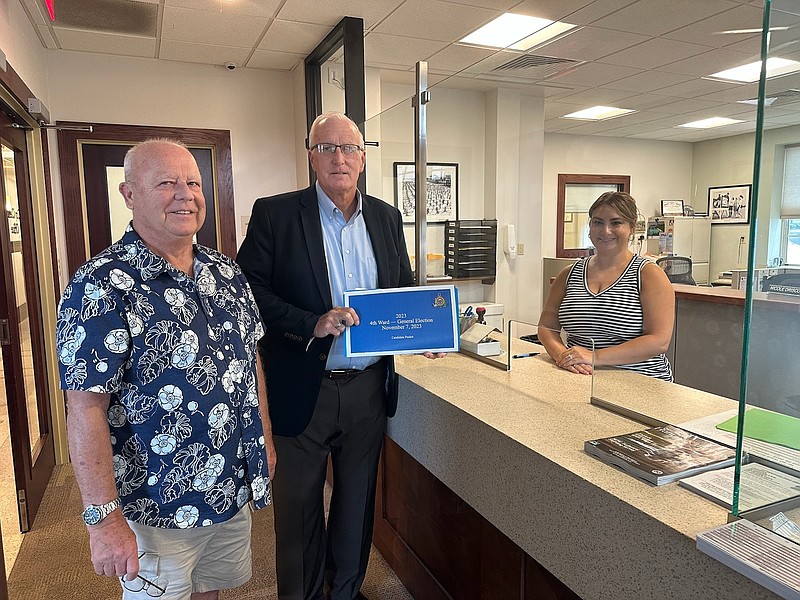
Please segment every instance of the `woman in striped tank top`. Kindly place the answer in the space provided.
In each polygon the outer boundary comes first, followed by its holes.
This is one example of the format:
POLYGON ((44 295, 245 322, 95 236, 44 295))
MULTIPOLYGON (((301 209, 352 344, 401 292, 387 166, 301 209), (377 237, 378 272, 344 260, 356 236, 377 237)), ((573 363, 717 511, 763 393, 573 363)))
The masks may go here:
POLYGON ((589 236, 596 250, 594 256, 583 258, 560 272, 553 284, 539 322, 539 339, 560 368, 579 374, 592 374, 592 343, 596 351, 594 365, 611 365, 636 371, 646 375, 672 381, 672 371, 664 353, 669 345, 673 331, 675 298, 671 284, 661 267, 629 251, 629 243, 634 231, 637 214, 636 202, 629 194, 622 192, 605 192, 589 208, 589 236), (563 328, 567 334, 566 346, 558 333, 563 328))

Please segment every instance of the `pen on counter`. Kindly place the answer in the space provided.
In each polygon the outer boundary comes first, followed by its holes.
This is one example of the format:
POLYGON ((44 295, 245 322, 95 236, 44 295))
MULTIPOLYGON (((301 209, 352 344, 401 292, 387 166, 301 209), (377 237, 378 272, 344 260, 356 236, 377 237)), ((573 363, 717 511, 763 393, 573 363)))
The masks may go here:
POLYGON ((524 353, 512 355, 512 358, 516 359, 519 358, 523 358, 536 356, 540 354, 540 352, 532 352, 528 353, 524 353))

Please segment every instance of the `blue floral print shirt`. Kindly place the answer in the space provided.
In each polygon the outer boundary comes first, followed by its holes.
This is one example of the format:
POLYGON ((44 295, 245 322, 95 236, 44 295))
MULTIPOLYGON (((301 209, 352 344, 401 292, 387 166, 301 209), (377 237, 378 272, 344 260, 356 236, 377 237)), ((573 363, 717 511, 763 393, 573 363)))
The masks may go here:
POLYGON ((148 249, 130 224, 123 238, 80 267, 62 295, 58 313, 57 342, 62 388, 110 394, 108 413, 116 484, 127 520, 162 528, 200 527, 228 520, 252 498, 257 509, 269 504, 271 498, 263 431, 259 410, 256 371, 256 345, 264 330, 252 292, 236 263, 210 248, 195 245, 195 276, 194 280, 148 249))

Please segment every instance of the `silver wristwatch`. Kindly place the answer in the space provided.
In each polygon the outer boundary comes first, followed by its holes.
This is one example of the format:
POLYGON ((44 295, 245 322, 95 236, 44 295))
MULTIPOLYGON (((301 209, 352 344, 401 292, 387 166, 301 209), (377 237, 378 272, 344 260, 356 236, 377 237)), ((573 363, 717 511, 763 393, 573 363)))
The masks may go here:
POLYGON ((86 507, 82 514, 82 517, 85 524, 90 526, 99 524, 104 519, 113 511, 120 507, 121 503, 119 498, 117 498, 105 504, 97 505, 91 504, 86 507))

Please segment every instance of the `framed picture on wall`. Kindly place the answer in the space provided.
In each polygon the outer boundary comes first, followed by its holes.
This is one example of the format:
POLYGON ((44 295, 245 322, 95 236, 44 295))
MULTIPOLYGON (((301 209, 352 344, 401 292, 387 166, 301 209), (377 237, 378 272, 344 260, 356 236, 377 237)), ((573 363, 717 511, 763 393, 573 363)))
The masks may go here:
MULTIPOLYGON (((427 186, 426 212, 428 223, 443 223, 448 220, 458 220, 458 163, 427 163, 427 186)), ((394 176, 394 196, 395 206, 401 211, 403 223, 413 223, 415 219, 415 164, 411 162, 394 162, 393 166, 394 176)))
POLYGON ((679 199, 678 200, 662 199, 661 202, 661 210, 662 216, 683 216, 684 212, 684 201, 679 199))
POLYGON ((741 185, 708 187, 708 214, 711 218, 712 225, 723 224, 749 224, 750 203, 752 184, 742 184, 741 185))

